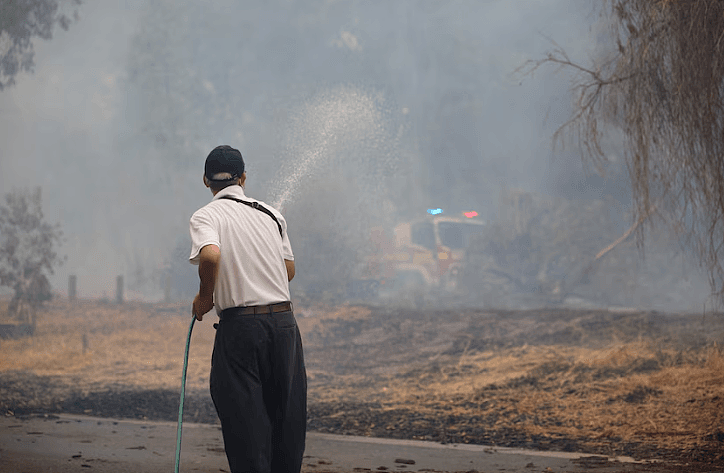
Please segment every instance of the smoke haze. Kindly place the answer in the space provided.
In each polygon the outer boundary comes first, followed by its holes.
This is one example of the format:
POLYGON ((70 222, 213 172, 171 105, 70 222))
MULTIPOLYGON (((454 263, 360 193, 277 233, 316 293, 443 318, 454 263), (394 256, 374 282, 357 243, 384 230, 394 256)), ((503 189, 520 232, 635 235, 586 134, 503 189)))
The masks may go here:
MULTIPOLYGON (((630 198, 623 164, 613 156, 605 179, 586 171, 573 146, 553 154, 550 137, 571 116, 570 76, 544 68, 528 79, 513 73, 527 60, 541 58, 555 41, 575 60, 585 60, 602 46, 593 3, 574 0, 404 1, 223 1, 204 3, 181 0, 90 1, 79 6, 79 20, 49 41, 36 42, 35 74, 20 74, 16 85, 0 93, 0 190, 3 194, 21 186, 42 186, 46 218, 63 225, 68 259, 51 280, 55 289, 63 294, 69 274, 77 274, 80 297, 113 297, 116 275, 126 275, 129 297, 160 300, 165 274, 173 274, 175 295, 187 297, 196 289, 195 269, 188 264, 188 218, 212 197, 201 181, 204 158, 218 143, 238 147, 247 162, 247 194, 281 208, 290 224, 290 237, 298 262, 292 289, 334 283, 334 275, 352 272, 339 264, 356 265, 353 253, 367 243, 370 227, 424 214, 426 209, 476 210, 486 220, 496 218, 500 188, 513 188, 572 199, 610 198, 625 208, 630 198)), ((698 284, 689 303, 697 303, 708 289, 698 284)))

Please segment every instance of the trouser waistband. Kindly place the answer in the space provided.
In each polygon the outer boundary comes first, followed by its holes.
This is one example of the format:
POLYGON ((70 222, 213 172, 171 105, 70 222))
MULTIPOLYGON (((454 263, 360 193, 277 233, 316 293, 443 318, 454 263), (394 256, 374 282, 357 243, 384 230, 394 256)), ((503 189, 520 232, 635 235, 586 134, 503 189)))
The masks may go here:
POLYGON ((221 311, 219 315, 220 319, 226 317, 240 315, 263 314, 270 314, 282 312, 293 311, 293 305, 289 300, 284 302, 276 303, 267 305, 236 307, 228 308, 221 311))

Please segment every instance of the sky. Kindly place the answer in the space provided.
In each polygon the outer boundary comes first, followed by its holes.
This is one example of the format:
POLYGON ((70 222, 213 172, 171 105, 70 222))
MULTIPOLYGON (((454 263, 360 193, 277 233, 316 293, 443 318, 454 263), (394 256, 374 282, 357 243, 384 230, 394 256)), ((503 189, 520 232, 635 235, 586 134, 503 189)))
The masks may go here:
POLYGON ((484 218, 493 219, 501 186, 586 200, 609 195, 624 203, 629 199, 625 179, 615 172, 608 181, 586 171, 574 149, 552 150, 553 132, 571 116, 571 76, 547 67, 528 77, 515 72, 525 61, 539 59, 557 43, 575 60, 587 61, 600 50, 600 23, 591 3, 578 0, 360 1, 306 0, 190 2, 162 0, 86 1, 78 9, 79 18, 67 31, 57 30, 50 41, 35 41, 35 71, 18 75, 16 84, 0 93, 0 195, 24 186, 41 186, 46 220, 61 223, 66 239, 61 251, 69 257, 50 280, 57 292, 66 293, 68 274, 77 275, 80 297, 114 297, 116 275, 125 275, 129 297, 159 299, 164 271, 183 273, 178 291, 187 291, 195 269, 186 264, 189 216, 212 197, 201 181, 204 157, 219 143, 239 148, 247 161, 249 195, 279 207, 290 222, 291 243, 299 242, 298 274, 304 274, 304 250, 315 251, 312 242, 322 231, 337 232, 344 255, 371 221, 409 218, 432 207, 479 211, 484 218))

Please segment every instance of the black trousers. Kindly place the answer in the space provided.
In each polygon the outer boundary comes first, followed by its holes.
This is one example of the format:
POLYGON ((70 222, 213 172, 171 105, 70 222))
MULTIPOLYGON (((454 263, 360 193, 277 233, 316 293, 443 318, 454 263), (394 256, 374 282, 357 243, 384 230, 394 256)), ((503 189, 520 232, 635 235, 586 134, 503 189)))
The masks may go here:
POLYGON ((252 472, 265 473, 300 473, 305 445, 307 377, 304 364, 302 342, 292 311, 278 313, 223 316, 218 325, 213 352, 210 382, 211 395, 220 420, 227 458, 232 473, 252 472))

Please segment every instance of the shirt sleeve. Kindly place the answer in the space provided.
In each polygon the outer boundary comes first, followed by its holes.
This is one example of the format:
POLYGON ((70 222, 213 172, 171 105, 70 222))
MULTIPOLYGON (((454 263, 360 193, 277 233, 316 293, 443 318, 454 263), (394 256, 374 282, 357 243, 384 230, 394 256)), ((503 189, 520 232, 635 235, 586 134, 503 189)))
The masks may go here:
POLYGON ((212 244, 221 247, 219 240, 218 232, 213 224, 212 217, 202 209, 193 214, 190 220, 191 253, 189 257, 190 264, 198 265, 200 260, 200 252, 203 247, 212 244))
POLYGON ((287 225, 285 220, 283 216, 278 212, 275 213, 282 227, 282 254, 284 259, 287 260, 294 261, 294 256, 292 250, 290 241, 287 232, 287 225))

